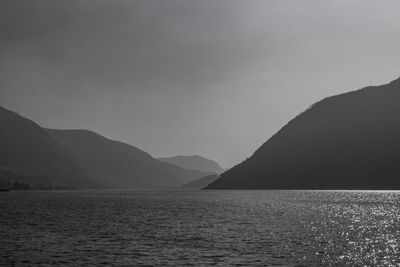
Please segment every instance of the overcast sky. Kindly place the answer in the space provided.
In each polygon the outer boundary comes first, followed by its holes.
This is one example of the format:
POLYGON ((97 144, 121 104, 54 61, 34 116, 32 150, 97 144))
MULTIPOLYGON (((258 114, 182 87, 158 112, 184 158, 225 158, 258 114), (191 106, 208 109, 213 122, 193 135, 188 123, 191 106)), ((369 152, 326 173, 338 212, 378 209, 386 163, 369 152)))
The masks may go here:
POLYGON ((83 128, 95 131, 110 138, 124 141, 140 148, 155 156, 199 154, 217 160, 223 167, 229 167, 247 158, 263 143, 293 117, 321 98, 370 85, 383 84, 400 76, 400 1, 394 0, 359 1, 343 0, 284 1, 252 0, 179 0, 108 1, 94 0, 76 1, 0 0, 0 105, 18 112, 45 127, 58 128, 83 128))

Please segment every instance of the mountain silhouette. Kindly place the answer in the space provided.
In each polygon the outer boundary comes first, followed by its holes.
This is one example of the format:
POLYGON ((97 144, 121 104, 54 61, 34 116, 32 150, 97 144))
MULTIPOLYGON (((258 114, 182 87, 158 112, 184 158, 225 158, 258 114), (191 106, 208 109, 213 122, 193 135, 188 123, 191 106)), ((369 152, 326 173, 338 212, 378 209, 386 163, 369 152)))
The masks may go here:
POLYGON ((193 155, 191 156, 184 156, 164 157, 158 158, 158 160, 176 165, 183 168, 188 169, 196 170, 210 174, 219 174, 225 171, 218 163, 212 160, 197 155, 193 155))
POLYGON ((87 178, 87 174, 79 164, 68 154, 66 150, 43 129, 38 125, 32 121, 0 106, 0 123, 1 127, 0 134, 0 184, 4 184, 21 183, 28 184, 33 188, 78 188, 99 187, 100 185, 87 178))
POLYGON ((193 170, 187 170, 174 165, 156 160, 149 154, 133 146, 117 141, 111 140, 91 131, 85 130, 59 130, 47 129, 47 132, 65 148, 88 172, 92 173, 98 182, 112 188, 139 188, 162 187, 176 187, 195 179, 204 176, 204 173, 193 170))
POLYGON ((400 168, 399 164, 400 152, 400 78, 388 84, 380 86, 372 86, 351 92, 326 98, 315 104, 292 120, 258 149, 250 158, 221 175, 221 177, 206 187, 208 189, 400 189, 400 168))
POLYGON ((203 172, 192 170, 187 170, 174 165, 156 160, 147 153, 130 145, 108 139, 88 130, 56 130, 44 129, 34 122, 0 106, 0 188, 17 189, 68 189, 91 188, 125 188, 176 187, 200 177, 205 176, 203 172))
POLYGON ((183 188, 194 189, 201 189, 205 187, 212 182, 216 180, 219 176, 214 174, 212 175, 208 175, 194 180, 183 185, 182 186, 183 188))

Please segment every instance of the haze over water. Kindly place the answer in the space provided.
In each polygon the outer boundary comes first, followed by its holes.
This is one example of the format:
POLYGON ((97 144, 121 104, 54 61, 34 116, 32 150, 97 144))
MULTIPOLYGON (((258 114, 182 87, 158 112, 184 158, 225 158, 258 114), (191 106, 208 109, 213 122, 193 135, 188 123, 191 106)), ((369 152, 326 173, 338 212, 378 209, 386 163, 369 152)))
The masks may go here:
POLYGON ((211 265, 223 266, 276 265, 386 265, 399 263, 399 250, 400 192, 344 191, 111 191, 53 191, 9 192, 0 194, 0 265, 40 266, 51 265, 97 265, 102 264, 146 266, 211 265))

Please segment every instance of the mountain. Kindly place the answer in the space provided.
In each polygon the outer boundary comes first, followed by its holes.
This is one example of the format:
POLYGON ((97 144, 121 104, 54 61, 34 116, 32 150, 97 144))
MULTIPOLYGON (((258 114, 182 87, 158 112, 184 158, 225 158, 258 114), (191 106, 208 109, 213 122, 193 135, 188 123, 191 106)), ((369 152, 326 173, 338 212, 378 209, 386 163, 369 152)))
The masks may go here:
POLYGON ((214 173, 219 174, 225 171, 218 163, 214 161, 197 155, 192 155, 194 156, 183 156, 165 157, 159 158, 157 159, 161 161, 170 163, 186 169, 198 170, 199 171, 211 174, 214 173))
POLYGON ((0 106, 0 184, 4 186, 14 183, 18 185, 21 183, 29 185, 32 188, 74 188, 97 187, 101 185, 86 179, 86 173, 81 167, 67 152, 63 147, 50 136, 47 132, 34 122, 0 106))
POLYGON ((145 152, 130 145, 108 139, 88 130, 56 130, 44 129, 34 122, 0 106, 0 188, 23 189, 49 189, 66 188, 70 189, 87 188, 132 188, 155 187, 176 187, 200 177, 205 176, 203 172, 192 170, 187 170, 171 164, 158 161, 145 152))
POLYGON ((159 161, 155 159, 147 153, 133 146, 121 142, 108 139, 96 133, 86 130, 59 130, 47 129, 47 132, 65 148, 72 157, 78 161, 87 171, 93 174, 97 181, 111 188, 138 188, 161 187, 176 187, 195 179, 204 176, 204 173, 194 170, 187 170, 171 164, 159 161))
POLYGON ((265 143, 248 159, 225 173, 218 179, 206 187, 210 189, 400 189, 400 78, 385 85, 368 87, 355 91, 326 98, 315 104, 292 120, 265 143))
POLYGON ((212 182, 216 180, 219 176, 217 175, 209 175, 197 179, 193 181, 187 183, 181 186, 184 188, 193 189, 201 189, 205 187, 212 182))

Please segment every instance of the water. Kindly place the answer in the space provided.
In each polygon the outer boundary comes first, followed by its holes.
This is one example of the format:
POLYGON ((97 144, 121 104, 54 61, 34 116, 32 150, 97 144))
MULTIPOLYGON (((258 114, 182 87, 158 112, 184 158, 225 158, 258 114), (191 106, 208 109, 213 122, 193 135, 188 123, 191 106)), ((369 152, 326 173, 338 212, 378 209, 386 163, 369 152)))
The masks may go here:
POLYGON ((233 265, 237 266, 294 265, 389 265, 399 263, 400 224, 400 192, 319 191, 57 191, 27 192, 0 192, 0 266, 86 265, 185 266, 213 265, 220 266, 233 265))

